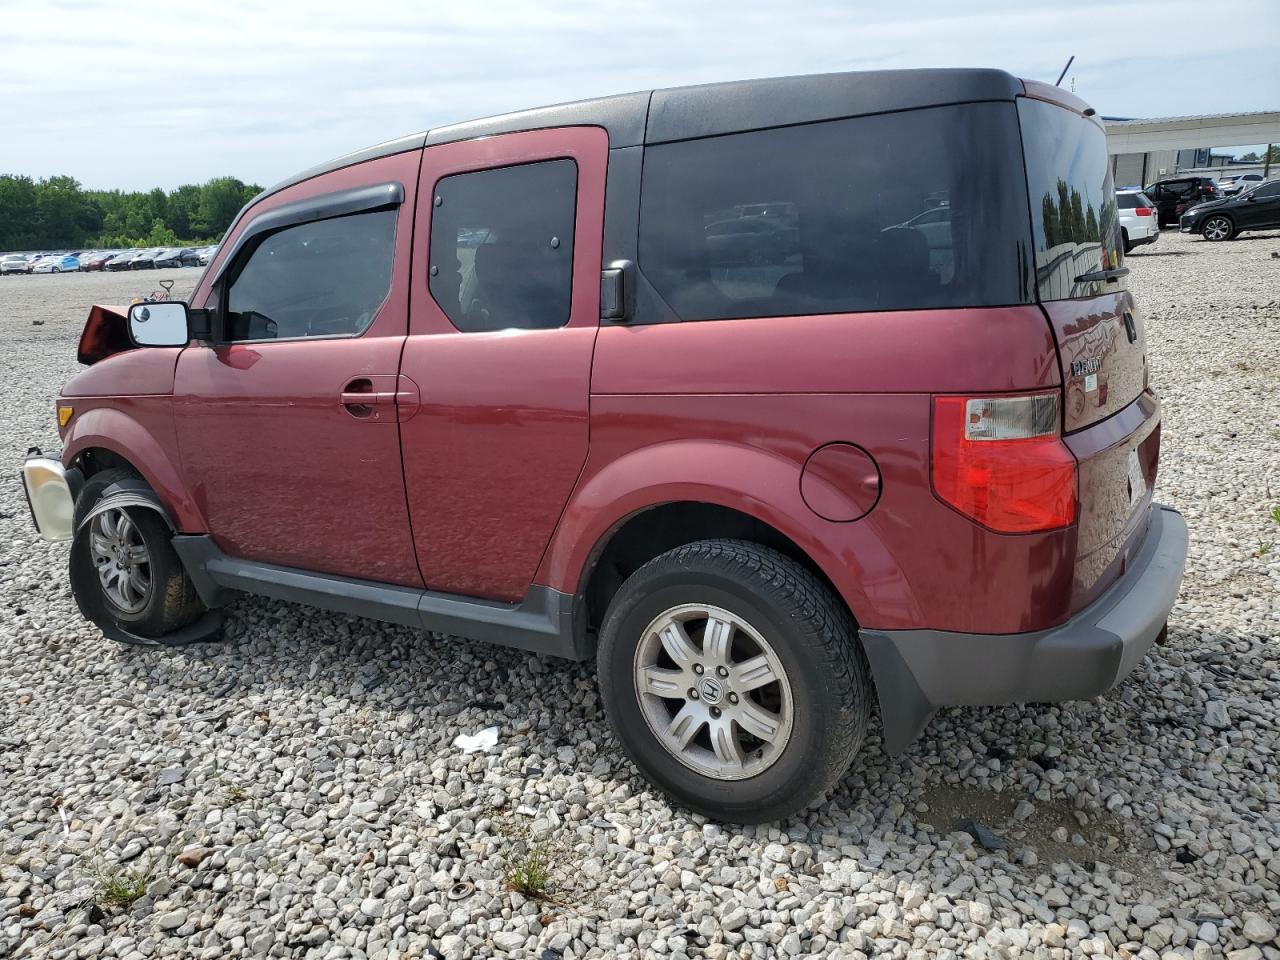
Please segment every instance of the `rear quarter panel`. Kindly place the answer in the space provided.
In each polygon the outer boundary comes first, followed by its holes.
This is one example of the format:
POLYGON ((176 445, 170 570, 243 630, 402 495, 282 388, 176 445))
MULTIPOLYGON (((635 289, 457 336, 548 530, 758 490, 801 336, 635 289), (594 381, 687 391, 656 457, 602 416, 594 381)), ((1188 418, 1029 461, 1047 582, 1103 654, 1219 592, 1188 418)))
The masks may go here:
POLYGON ((926 627, 969 632, 1017 632, 1066 618, 1076 529, 1012 538, 987 532, 936 500, 930 482, 931 394, 938 391, 1019 391, 1057 386, 1060 381, 1053 339, 1038 307, 712 321, 603 328, 597 341, 592 390, 592 443, 586 466, 539 573, 539 583, 575 592, 594 552, 620 522, 644 508, 675 501, 701 501, 731 507, 771 525, 790 538, 820 566, 863 626, 885 629, 926 627), (883 484, 877 505, 859 521, 826 521, 808 509, 799 491, 804 460, 818 447, 837 440, 859 445, 877 461, 883 484))

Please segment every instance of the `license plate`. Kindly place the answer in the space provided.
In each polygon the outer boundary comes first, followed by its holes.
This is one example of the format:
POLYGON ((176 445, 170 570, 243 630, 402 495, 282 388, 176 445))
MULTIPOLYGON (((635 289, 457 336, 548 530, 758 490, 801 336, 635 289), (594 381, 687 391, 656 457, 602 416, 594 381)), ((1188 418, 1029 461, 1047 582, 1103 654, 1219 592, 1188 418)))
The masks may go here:
POLYGON ((1136 448, 1128 453, 1128 478, 1131 507, 1136 505, 1147 493, 1146 483, 1136 448))

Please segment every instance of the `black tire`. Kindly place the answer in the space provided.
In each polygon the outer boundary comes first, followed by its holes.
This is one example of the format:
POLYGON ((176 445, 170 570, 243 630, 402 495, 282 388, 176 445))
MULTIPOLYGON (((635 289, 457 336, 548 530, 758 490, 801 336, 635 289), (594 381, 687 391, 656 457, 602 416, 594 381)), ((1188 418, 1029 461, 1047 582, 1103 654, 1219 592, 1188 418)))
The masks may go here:
POLYGON ((855 623, 846 608, 814 574, 777 551, 750 542, 724 539, 702 541, 678 547, 653 559, 629 577, 614 597, 603 622, 598 652, 598 676, 604 708, 625 751, 641 773, 678 803, 707 816, 737 823, 759 823, 779 820, 805 809, 821 798, 842 776, 864 740, 869 718, 871 697, 867 663, 858 642, 855 623), (685 603, 712 604, 746 620, 765 637, 784 668, 794 704, 790 736, 773 763, 758 774, 742 779, 717 779, 690 768, 674 756, 652 732, 641 706, 635 675, 635 656, 647 627, 665 611, 685 603))
POLYGON ((1128 236, 1127 229, 1122 228, 1122 244, 1123 252, 1127 255, 1133 248, 1128 236))
MULTIPOLYGON (((91 600, 92 605, 102 610, 126 632, 162 643, 164 636, 192 623, 206 611, 171 543, 172 533, 165 521, 154 511, 146 508, 133 507, 124 509, 140 534, 149 556, 151 588, 145 604, 141 610, 131 613, 118 607, 101 587, 96 574, 80 578, 80 582, 91 583, 100 593, 91 600)), ((74 515, 75 526, 78 531, 81 522, 110 486, 122 480, 137 479, 137 474, 125 469, 107 469, 94 474, 86 480, 76 500, 74 515)), ((87 543, 77 537, 70 562, 92 565, 87 543)))
POLYGON ((1219 242, 1232 239, 1237 232, 1233 221, 1225 215, 1215 214, 1206 219, 1201 227, 1201 236, 1208 242, 1219 242))

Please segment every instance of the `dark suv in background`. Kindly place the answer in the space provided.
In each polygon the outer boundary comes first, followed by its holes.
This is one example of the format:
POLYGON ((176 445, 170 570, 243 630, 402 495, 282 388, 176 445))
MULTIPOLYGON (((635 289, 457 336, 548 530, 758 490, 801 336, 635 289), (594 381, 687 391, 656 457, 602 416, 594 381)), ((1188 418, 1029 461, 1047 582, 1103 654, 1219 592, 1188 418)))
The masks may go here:
POLYGON ((1242 231, 1280 229, 1280 179, 1264 183, 1237 195, 1195 206, 1187 210, 1180 219, 1180 233, 1200 233, 1204 239, 1217 242, 1234 238, 1242 231))
POLYGON ((1175 225, 1186 210, 1197 204, 1220 198, 1213 178, 1197 176, 1162 179, 1144 188, 1143 192, 1157 206, 1159 226, 1175 225))

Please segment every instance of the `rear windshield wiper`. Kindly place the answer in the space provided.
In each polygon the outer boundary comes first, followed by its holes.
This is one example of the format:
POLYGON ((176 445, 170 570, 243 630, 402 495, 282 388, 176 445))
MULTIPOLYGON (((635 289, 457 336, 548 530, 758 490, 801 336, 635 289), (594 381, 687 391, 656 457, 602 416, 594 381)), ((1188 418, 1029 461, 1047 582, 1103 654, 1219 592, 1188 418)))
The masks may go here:
POLYGON ((1085 273, 1075 277, 1074 282, 1078 283, 1099 282, 1103 281, 1110 282, 1115 282, 1120 278, 1126 276, 1129 272, 1128 266, 1110 269, 1085 273))

